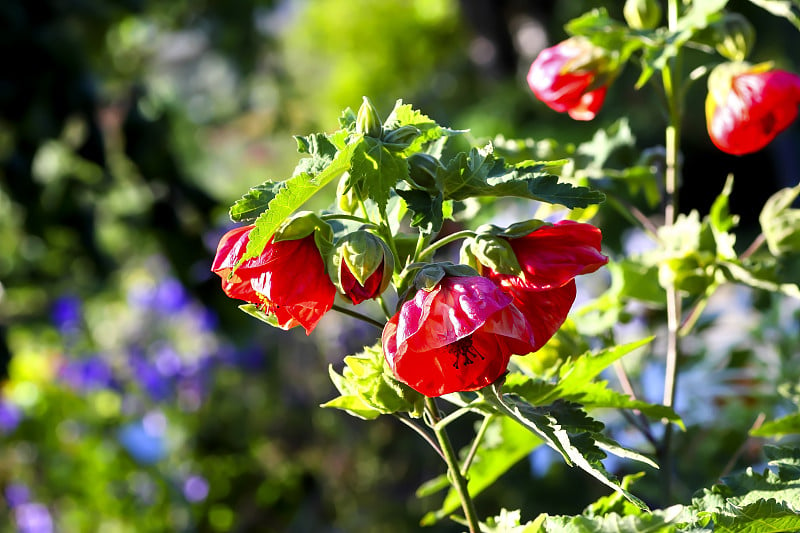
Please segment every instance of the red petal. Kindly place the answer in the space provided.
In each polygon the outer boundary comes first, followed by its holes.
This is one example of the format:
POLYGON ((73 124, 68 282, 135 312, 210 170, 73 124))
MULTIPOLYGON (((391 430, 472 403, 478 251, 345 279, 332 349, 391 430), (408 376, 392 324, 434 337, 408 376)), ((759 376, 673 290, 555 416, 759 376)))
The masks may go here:
MULTIPOLYGON (((523 237, 508 240, 524 273, 524 286, 536 289, 548 289, 562 286, 581 274, 591 273, 607 263, 608 259, 600 252, 602 235, 599 229, 590 224, 567 221, 561 221, 552 226, 544 226, 523 237)), ((489 277, 498 282, 523 284, 516 276, 502 275, 490 272, 489 277)))
POLYGON ((489 279, 479 276, 468 277, 445 277, 433 292, 419 290, 413 299, 403 304, 400 313, 398 328, 398 344, 408 343, 411 349, 421 351, 430 350, 450 344, 473 333, 485 323, 490 316, 511 304, 512 298, 501 290, 489 279))
POLYGON ((384 262, 365 280, 365 285, 361 286, 343 260, 340 269, 340 277, 345 296, 355 305, 367 300, 375 298, 380 295, 380 289, 383 279, 384 262))
POLYGON ((533 332, 534 342, 529 352, 538 351, 556 332, 563 324, 576 297, 576 285, 574 279, 561 287, 548 290, 528 290, 505 286, 514 297, 514 305, 520 310, 527 320, 533 332))

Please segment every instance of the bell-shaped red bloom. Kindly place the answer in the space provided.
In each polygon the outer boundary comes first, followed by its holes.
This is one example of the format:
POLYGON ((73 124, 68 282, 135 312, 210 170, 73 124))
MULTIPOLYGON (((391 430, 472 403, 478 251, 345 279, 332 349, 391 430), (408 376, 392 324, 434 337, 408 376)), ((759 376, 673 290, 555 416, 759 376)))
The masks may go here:
MULTIPOLYGON (((791 124, 797 116, 800 103, 800 76, 789 72, 778 70, 764 70, 758 66, 750 70, 731 75, 714 76, 709 78, 709 90, 706 102, 706 116, 708 133, 715 146, 724 152, 736 155, 751 153, 762 149, 791 124)), ((729 66, 724 64, 717 68, 729 66)))
POLYGON ((271 239, 260 255, 245 261, 234 269, 246 250, 252 225, 231 230, 221 238, 211 270, 221 277, 223 290, 226 295, 255 304, 264 312, 274 315, 280 328, 287 329, 301 325, 309 335, 324 314, 332 308, 336 290, 325 271, 325 264, 315 242, 313 233, 300 239, 275 242, 271 239))
POLYGON ((482 273, 514 297, 514 305, 522 312, 529 322, 534 333, 535 343, 532 351, 536 351, 546 343, 565 321, 576 295, 575 276, 593 272, 608 262, 608 258, 600 252, 602 236, 599 229, 590 224, 564 220, 549 226, 543 226, 522 237, 507 239, 522 270, 522 276, 498 273, 487 267, 482 268, 482 273))
POLYGON ((488 279, 480 276, 446 276, 431 291, 419 290, 412 299, 404 303, 399 312, 392 317, 383 330, 382 341, 385 358, 399 380, 426 396, 433 397, 453 392, 477 390, 490 384, 504 374, 512 354, 526 354, 532 351, 534 338, 527 320, 512 303, 512 298, 488 279))
POLYGON ((587 41, 573 38, 541 51, 531 65, 527 78, 528 85, 538 99, 557 112, 567 112, 572 119, 585 121, 592 120, 600 109, 604 101, 608 85, 602 81, 609 78, 602 70, 605 62, 599 49, 587 41))

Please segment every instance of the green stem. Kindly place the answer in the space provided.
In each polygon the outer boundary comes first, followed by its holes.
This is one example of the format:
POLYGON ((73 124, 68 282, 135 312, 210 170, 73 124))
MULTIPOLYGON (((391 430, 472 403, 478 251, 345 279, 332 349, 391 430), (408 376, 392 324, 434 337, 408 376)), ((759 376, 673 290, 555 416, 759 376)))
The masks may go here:
POLYGON ((467 481, 465 477, 460 470, 456 453, 453 448, 445 427, 436 427, 441 418, 439 410, 434 398, 425 398, 425 406, 433 423, 434 422, 433 428, 448 467, 448 477, 460 499, 470 533, 477 533, 480 531, 479 526, 479 520, 472 500, 468 492, 467 481))
POLYGON ((372 318, 357 312, 341 306, 334 304, 332 307, 333 310, 360 320, 372 325, 381 330, 384 328, 384 324, 372 318))
POLYGON ((362 224, 373 228, 377 228, 377 226, 369 220, 365 218, 347 214, 341 213, 330 213, 321 215, 322 220, 348 220, 361 223, 362 224))
MULTIPOLYGON (((680 183, 680 168, 679 163, 683 90, 680 88, 682 57, 680 48, 662 71, 662 78, 668 109, 669 123, 666 129, 665 143, 666 155, 665 184, 665 223, 667 227, 674 225, 679 210, 678 201, 678 190, 680 183)), ((681 311, 681 302, 679 293, 674 284, 670 284, 666 289, 667 319, 667 340, 663 403, 670 408, 674 403, 680 351, 679 334, 681 311)), ((664 474, 663 481, 665 503, 672 500, 672 467, 673 463, 671 455, 672 423, 666 422, 662 445, 659 450, 659 456, 664 474)), ((679 11, 679 0, 668 0, 668 8, 667 17, 669 30, 674 32, 678 29, 679 11)))
POLYGON ((468 230, 464 230, 449 235, 438 240, 427 247, 419 254, 418 261, 424 261, 426 257, 432 255, 436 250, 445 245, 456 241, 462 239, 474 236, 476 232, 468 230))
POLYGON ((467 477, 467 474, 474 458, 477 453, 479 446, 491 422, 495 417, 492 415, 486 415, 474 439, 471 447, 466 457, 465 458, 461 468, 461 472, 462 476, 467 477))

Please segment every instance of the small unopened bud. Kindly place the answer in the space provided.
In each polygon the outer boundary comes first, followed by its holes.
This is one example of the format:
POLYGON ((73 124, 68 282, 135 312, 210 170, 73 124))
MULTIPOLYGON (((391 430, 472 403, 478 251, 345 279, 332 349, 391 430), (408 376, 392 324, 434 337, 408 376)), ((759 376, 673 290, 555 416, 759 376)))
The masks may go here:
POLYGON ((655 29, 660 23, 662 14, 660 5, 658 0, 626 0, 623 9, 623 14, 626 21, 631 28, 637 30, 655 29))
POLYGON ((335 245, 335 252, 332 258, 333 266, 331 274, 335 284, 343 295, 356 305, 365 300, 379 297, 390 283, 394 265, 393 255, 384 241, 368 231, 359 230, 343 236, 335 245))
POLYGON ((409 165, 409 182, 413 187, 430 192, 435 192, 438 190, 437 185, 437 175, 438 169, 442 168, 441 162, 436 158, 429 154, 423 153, 414 153, 407 158, 409 165))
POLYGON ((362 104, 358 112, 356 122, 356 131, 361 134, 375 138, 380 138, 382 131, 382 122, 375 108, 368 97, 364 96, 362 104))
POLYGON ((738 13, 729 12, 724 14, 723 18, 712 26, 715 41, 714 45, 716 50, 724 57, 732 61, 742 61, 746 59, 755 41, 755 31, 752 25, 747 18, 738 13))
POLYGON ((356 195, 355 186, 350 183, 350 174, 345 172, 338 183, 336 192, 338 205, 342 212, 349 214, 355 213, 359 206, 356 195))
POLYGON ((401 149, 406 147, 412 143, 421 133, 419 129, 410 125, 405 125, 386 133, 382 141, 387 144, 398 145, 401 149))

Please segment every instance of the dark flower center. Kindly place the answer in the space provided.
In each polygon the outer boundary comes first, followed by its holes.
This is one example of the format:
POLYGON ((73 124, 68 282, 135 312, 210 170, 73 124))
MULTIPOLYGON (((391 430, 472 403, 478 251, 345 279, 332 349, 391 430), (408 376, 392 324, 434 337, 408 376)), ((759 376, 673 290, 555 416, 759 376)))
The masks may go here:
POLYGON ((463 364, 466 366, 473 363, 473 361, 476 357, 480 357, 481 361, 485 359, 483 355, 474 348, 471 337, 465 337, 447 346, 449 350, 455 357, 453 365, 454 369, 459 369, 459 363, 462 357, 464 360, 463 364))

